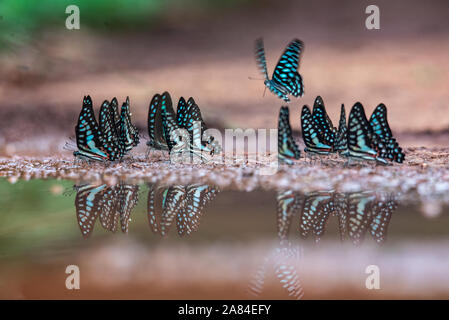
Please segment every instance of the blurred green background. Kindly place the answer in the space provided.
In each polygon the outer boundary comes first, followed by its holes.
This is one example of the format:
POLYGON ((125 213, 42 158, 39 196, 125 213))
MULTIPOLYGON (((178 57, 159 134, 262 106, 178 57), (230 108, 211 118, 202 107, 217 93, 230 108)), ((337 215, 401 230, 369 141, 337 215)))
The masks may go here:
POLYGON ((65 13, 67 6, 76 4, 80 10, 80 19, 83 27, 98 31, 133 31, 143 26, 149 26, 157 24, 171 15, 179 13, 186 14, 197 14, 206 15, 210 12, 218 11, 237 6, 242 6, 255 0, 98 0, 94 1, 88 0, 60 0, 56 1, 50 0, 35 1, 19 0, 1 0, 0 5, 0 49, 4 49, 18 42, 27 42, 35 33, 52 27, 64 25, 66 18, 70 15, 65 13))

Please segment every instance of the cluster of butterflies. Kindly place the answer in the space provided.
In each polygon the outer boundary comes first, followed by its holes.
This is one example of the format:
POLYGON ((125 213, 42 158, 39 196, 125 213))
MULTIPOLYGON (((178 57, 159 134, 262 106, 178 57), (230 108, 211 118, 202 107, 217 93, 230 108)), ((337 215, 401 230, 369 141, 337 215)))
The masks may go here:
MULTIPOLYGON (((75 130, 78 150, 74 152, 74 156, 87 160, 110 161, 121 160, 129 151, 139 143, 139 132, 136 126, 132 124, 131 117, 129 97, 123 104, 119 113, 117 99, 113 98, 110 102, 105 100, 100 109, 98 124, 93 108, 91 96, 84 96, 83 105, 75 130)), ((150 103, 148 117, 149 150, 186 151, 199 155, 204 160, 203 154, 212 155, 220 152, 220 146, 211 135, 204 142, 202 139, 207 128, 199 108, 192 96, 186 101, 182 96, 179 100, 176 113, 173 108, 172 101, 169 93, 165 91, 162 95, 158 94, 154 95, 150 103), (185 129, 185 137, 182 132, 176 129, 185 129)))
MULTIPOLYGON (((392 162, 402 163, 405 157, 404 153, 396 140, 393 136, 387 120, 387 107, 383 104, 379 104, 373 112, 368 121, 362 104, 358 102, 352 107, 349 115, 348 124, 346 124, 346 114, 344 105, 342 105, 340 119, 338 128, 333 126, 332 122, 327 113, 322 99, 319 95, 314 102, 313 111, 305 104, 302 109, 301 118, 302 135, 305 145, 304 152, 311 154, 326 155, 337 153, 350 159, 363 160, 370 160, 385 164, 392 162)), ((289 119, 289 108, 284 106, 280 108, 278 127, 278 148, 279 158, 285 162, 290 163, 294 160, 300 158, 300 150, 293 137, 289 119)))
POLYGON ((92 98, 86 95, 83 99, 83 103, 82 107, 75 130, 78 150, 74 152, 75 157, 88 160, 109 161, 115 161, 120 159, 139 143, 139 132, 136 126, 132 124, 129 99, 128 96, 119 111, 117 99, 113 98, 110 102, 105 100, 101 106, 99 116, 99 123, 97 122, 93 108, 92 98))
MULTIPOLYGON (((189 235, 198 229, 205 206, 212 201, 219 192, 217 188, 207 185, 192 185, 184 186, 178 185, 161 188, 156 188, 150 185, 148 195, 148 220, 152 231, 162 236, 167 234, 172 224, 175 220, 179 236, 189 235), (156 206, 156 196, 159 192, 163 195, 160 207, 156 206)), ((116 233, 120 226, 123 233, 128 233, 131 212, 137 204, 139 199, 139 185, 119 184, 112 186, 104 184, 99 186, 91 185, 85 185, 75 186, 76 193, 75 204, 77 220, 83 237, 87 238, 92 234, 95 224, 98 218, 103 229, 116 233)))
POLYGON ((202 154, 211 155, 216 154, 220 152, 220 146, 211 135, 204 142, 202 139, 205 134, 207 127, 202 117, 200 109, 193 98, 191 97, 186 101, 184 97, 180 97, 175 113, 171 97, 168 92, 164 92, 162 95, 158 94, 154 95, 150 103, 148 117, 148 130, 149 140, 147 143, 150 149, 180 152, 187 149, 191 154, 197 155, 202 157, 202 154), (184 137, 179 129, 185 129, 188 136, 184 137))
POLYGON ((315 242, 319 242, 323 237, 325 233, 328 220, 331 215, 337 217, 339 229, 340 237, 342 241, 349 239, 355 245, 360 245, 364 240, 366 233, 370 233, 376 243, 382 244, 386 241, 388 226, 393 213, 396 209, 398 205, 394 195, 388 194, 380 196, 370 192, 343 193, 331 192, 315 192, 307 194, 302 194, 291 191, 278 192, 277 199, 277 212, 278 236, 281 242, 287 241, 289 230, 293 217, 299 213, 299 232, 302 238, 314 237, 315 242))
MULTIPOLYGON (((322 155, 327 155, 336 152, 351 159, 366 160, 373 160, 385 164, 389 161, 401 163, 404 161, 404 153, 393 136, 387 120, 387 110, 384 104, 381 104, 375 109, 368 122, 362 104, 358 102, 353 106, 349 115, 348 125, 346 125, 346 112, 342 104, 339 128, 335 128, 326 112, 322 98, 317 96, 312 112, 306 104, 302 110, 301 119, 302 133, 305 145, 305 152, 322 155)), ((273 72, 271 79, 269 78, 266 63, 264 45, 262 39, 257 39, 255 49, 256 61, 264 77, 264 83, 267 88, 285 102, 290 102, 289 95, 296 97, 302 97, 304 93, 304 87, 302 78, 298 71, 300 56, 304 49, 304 43, 296 38, 290 42, 281 56, 273 72)), ((278 132, 278 151, 280 159, 291 164, 293 160, 300 158, 300 151, 293 138, 289 118, 289 107, 282 106, 279 113, 278 132)))

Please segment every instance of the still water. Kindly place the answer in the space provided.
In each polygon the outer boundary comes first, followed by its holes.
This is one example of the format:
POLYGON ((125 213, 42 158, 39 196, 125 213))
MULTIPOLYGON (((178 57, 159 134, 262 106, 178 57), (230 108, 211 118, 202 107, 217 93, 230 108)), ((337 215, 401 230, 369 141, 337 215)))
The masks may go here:
POLYGON ((227 298, 241 299, 382 298, 449 298, 449 208, 435 199, 425 203, 416 201, 411 197, 393 193, 368 191, 342 194, 329 189, 307 194, 290 190, 262 190, 247 192, 220 189, 212 185, 135 185, 123 183, 111 186, 83 184, 75 185, 70 181, 43 180, 20 181, 12 185, 3 179, 0 183, 0 298, 159 298, 204 299, 227 298), (78 266, 80 273, 80 290, 66 289, 66 268, 71 265, 78 266))

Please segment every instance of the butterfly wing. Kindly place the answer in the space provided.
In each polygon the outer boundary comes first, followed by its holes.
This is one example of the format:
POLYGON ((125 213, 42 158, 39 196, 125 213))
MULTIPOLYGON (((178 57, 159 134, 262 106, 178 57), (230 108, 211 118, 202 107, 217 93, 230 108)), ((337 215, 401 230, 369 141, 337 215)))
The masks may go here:
POLYGON ((181 235, 187 234, 188 235, 198 230, 201 218, 203 214, 204 207, 209 203, 215 198, 219 191, 216 187, 211 186, 207 185, 191 185, 187 187, 186 202, 185 210, 183 213, 181 221, 183 222, 184 227, 181 231, 178 227, 178 233, 181 235))
POLYGON ((302 135, 306 147, 304 150, 307 152, 311 152, 321 154, 327 154, 331 152, 332 146, 322 143, 319 129, 312 117, 312 113, 307 105, 304 105, 302 109, 301 118, 302 135))
POLYGON ((184 216, 185 208, 185 202, 186 194, 184 186, 178 185, 174 185, 176 186, 171 186, 164 191, 163 195, 162 208, 161 231, 161 235, 166 235, 169 231, 171 225, 177 216, 177 222, 178 232, 179 234, 179 229, 183 223, 178 220, 184 216))
POLYGON ((345 152, 347 149, 347 143, 348 145, 347 137, 347 133, 346 116, 344 104, 342 104, 341 108, 341 112, 340 116, 339 125, 336 137, 334 150, 340 152, 345 152))
POLYGON ((117 228, 119 214, 117 210, 119 198, 118 189, 118 185, 109 187, 104 191, 102 200, 100 205, 101 209, 100 217, 100 221, 103 228, 112 232, 115 232, 117 228))
POLYGON ((161 100, 162 116, 163 132, 165 140, 170 151, 176 146, 181 148, 180 140, 178 135, 174 134, 175 130, 181 129, 177 122, 174 110, 173 109, 171 97, 168 92, 164 92, 161 100))
POLYGON ((386 147, 386 149, 380 156, 391 161, 395 161, 399 163, 402 163, 405 157, 405 156, 392 134, 387 118, 387 107, 383 104, 379 104, 373 112, 370 118, 369 122, 374 133, 381 139, 383 143, 386 147))
POLYGON ((382 244, 386 241, 387 231, 390 220, 393 213, 396 209, 398 205, 396 200, 392 197, 391 197, 385 201, 377 201, 373 206, 373 215, 372 220, 370 226, 370 232, 377 244, 382 244))
POLYGON ((303 42, 295 38, 287 47, 281 56, 281 57, 273 72, 272 80, 283 87, 287 89, 289 93, 296 97, 301 97, 304 93, 304 88, 302 79, 301 75, 297 72, 299 65, 299 59, 304 47, 303 42))
POLYGON ((354 193, 349 195, 348 200, 348 234, 350 238, 354 245, 359 245, 363 242, 365 234, 371 221, 372 213, 371 209, 372 203, 374 196, 368 194, 360 193, 354 193))
POLYGON ((163 132, 162 119, 162 108, 161 101, 162 97, 159 93, 153 96, 153 97, 150 103, 148 117, 148 132, 150 140, 148 141, 147 145, 156 149, 163 150, 168 150, 168 149, 163 132))
POLYGON ((138 197, 139 187, 138 185, 132 185, 121 184, 119 187, 119 195, 118 200, 119 198, 120 211, 119 209, 120 215, 120 221, 122 232, 128 233, 131 213, 138 201, 138 197))
POLYGON ((373 137, 373 133, 365 114, 363 106, 358 102, 352 107, 349 115, 348 126, 348 147, 349 155, 353 157, 360 158, 368 160, 376 160, 377 156, 377 152, 374 148, 374 144, 370 138, 373 137))
POLYGON ((280 159, 300 159, 300 151, 292 135, 292 130, 290 125, 289 116, 289 110, 287 106, 282 106, 279 113, 278 128, 278 153, 280 159))
POLYGON ((277 203, 277 220, 278 236, 281 242, 287 240, 290 227, 292 219, 298 212, 302 205, 302 198, 296 193, 291 190, 286 190, 288 191, 278 192, 276 197, 277 203))
POLYGON ((99 120, 99 124, 103 139, 102 140, 104 144, 104 149, 106 149, 109 156, 109 160, 114 161, 120 159, 123 155, 123 149, 121 146, 117 133, 114 116, 114 109, 106 99, 102 105, 100 111, 99 120))
POLYGON ((260 38, 256 40, 255 45, 255 53, 257 65, 266 80, 269 80, 268 75, 266 62, 264 46, 263 40, 264 39, 260 38))
POLYGON ((186 127, 188 110, 190 106, 190 104, 189 106, 184 98, 185 97, 180 97, 177 108, 177 115, 176 119, 179 126, 182 127, 186 127))
POLYGON ((139 136, 137 127, 134 126, 131 121, 131 116, 129 99, 128 96, 123 104, 121 109, 120 122, 120 138, 121 142, 124 147, 125 152, 129 152, 135 145, 136 147, 139 142, 139 136))
POLYGON ((319 130, 320 137, 320 141, 325 144, 330 146, 334 146, 335 140, 335 129, 330 118, 327 113, 322 99, 319 95, 315 100, 313 109, 312 118, 316 126, 319 130))
POLYGON ((103 193, 106 188, 106 185, 94 186, 88 185, 77 188, 77 193, 75 198, 75 202, 76 212, 78 222, 82 235, 86 238, 90 236, 94 228, 95 222, 101 208, 100 204, 103 198, 103 193))
POLYGON ((108 160, 109 156, 104 147, 103 136, 101 131, 95 118, 91 97, 86 95, 83 100, 83 104, 81 112, 78 119, 78 122, 75 128, 77 146, 79 150, 73 154, 79 156, 101 161, 108 160))

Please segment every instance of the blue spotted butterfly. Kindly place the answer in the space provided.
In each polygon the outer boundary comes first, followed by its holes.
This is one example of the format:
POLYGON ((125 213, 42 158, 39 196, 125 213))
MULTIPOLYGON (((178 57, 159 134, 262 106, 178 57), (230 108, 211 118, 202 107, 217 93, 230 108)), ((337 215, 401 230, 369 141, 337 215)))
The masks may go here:
POLYGON ((289 108, 286 106, 282 106, 279 113, 278 128, 278 158, 282 161, 290 164, 294 163, 290 160, 299 159, 300 157, 300 151, 292 135, 292 131, 289 118, 289 108))
MULTIPOLYGON (((109 137, 104 137, 103 133, 100 128, 96 120, 90 95, 83 98, 83 104, 81 112, 79 116, 77 124, 75 128, 76 139, 78 150, 74 152, 74 156, 84 159, 91 160, 105 161, 108 160, 114 161, 120 158, 120 151, 116 146, 107 143, 109 137)), ((109 133, 113 135, 113 132, 109 133)))
POLYGON ((124 148, 120 140, 119 129, 116 125, 115 113, 114 106, 105 100, 102 105, 100 109, 99 120, 99 126, 103 136, 104 142, 107 147, 109 152, 111 155, 111 160, 115 160, 123 158, 124 153, 124 148))
POLYGON ((189 98, 187 102, 182 96, 179 100, 177 108, 177 121, 178 125, 182 128, 187 129, 192 139, 193 146, 198 148, 207 153, 212 154, 220 152, 220 146, 215 141, 213 136, 209 136, 206 141, 202 141, 204 133, 207 129, 207 127, 202 117, 200 109, 192 97, 189 98), (195 123, 199 123, 199 128, 195 128, 195 123))
POLYGON ((339 124, 338 130, 336 134, 334 149, 334 151, 341 153, 347 152, 348 144, 347 138, 347 134, 346 115, 344 104, 342 104, 341 109, 339 124))
POLYGON ((331 120, 326 111, 325 106, 323 100, 321 96, 317 96, 314 103, 312 114, 312 118, 315 123, 321 137, 321 141, 326 145, 330 146, 333 148, 335 143, 336 129, 333 125, 331 120))
POLYGON ((376 161, 383 164, 387 164, 387 161, 379 156, 386 153, 386 147, 379 138, 376 133, 374 133, 366 117, 364 109, 361 103, 357 102, 353 107, 349 115, 348 126, 348 148, 347 152, 340 153, 344 156, 354 159, 358 159, 376 161))
POLYGON ((132 124, 131 119, 130 105, 128 96, 123 104, 121 109, 120 120, 120 140, 126 153, 130 151, 134 147, 138 145, 139 141, 139 132, 136 126, 132 124))
POLYGON ((333 145, 326 144, 325 138, 322 133, 322 129, 313 119, 312 114, 308 106, 304 105, 302 109, 301 118, 302 135, 306 147, 305 147, 304 151, 308 153, 313 153, 317 154, 326 155, 331 153, 333 149, 333 145))
POLYGON ((382 158, 395 162, 402 163, 404 160, 405 156, 402 150, 397 142, 393 136, 387 120, 387 107, 383 104, 379 104, 373 112, 370 118, 369 122, 371 127, 373 131, 380 139, 385 147, 385 151, 379 155, 382 158))
POLYGON ((152 99, 150 103, 148 117, 148 128, 149 140, 147 143, 148 147, 158 150, 169 150, 163 133, 162 114, 162 108, 161 104, 162 96, 159 94, 155 94, 152 99))
POLYGON ((304 93, 304 88, 302 78, 298 72, 299 60, 304 47, 303 42, 295 38, 292 42, 291 41, 281 56, 279 61, 274 70, 271 81, 269 78, 266 63, 265 53, 263 41, 262 39, 257 39, 255 49, 256 58, 259 68, 262 72, 265 79, 264 83, 266 87, 280 98, 286 102, 290 101, 288 95, 292 95, 295 97, 301 97, 304 93))

